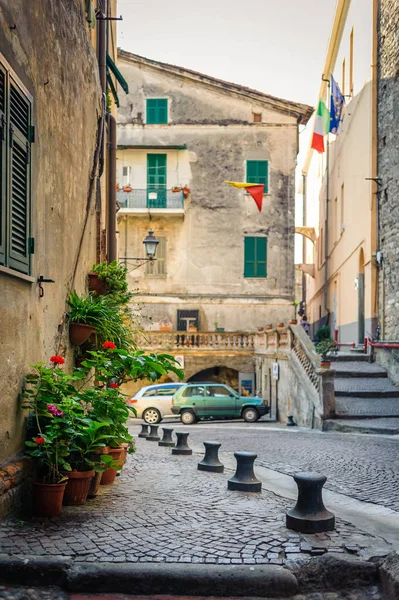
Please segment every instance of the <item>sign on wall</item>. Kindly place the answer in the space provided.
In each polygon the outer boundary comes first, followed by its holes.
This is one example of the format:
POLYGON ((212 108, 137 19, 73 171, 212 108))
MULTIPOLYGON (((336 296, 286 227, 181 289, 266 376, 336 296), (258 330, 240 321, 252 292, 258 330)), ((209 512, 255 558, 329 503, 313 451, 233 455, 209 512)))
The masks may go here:
POLYGON ((183 355, 179 355, 174 357, 177 361, 182 369, 184 369, 184 357, 183 355))
POLYGON ((273 379, 278 380, 279 378, 279 363, 274 363, 273 366, 273 379))

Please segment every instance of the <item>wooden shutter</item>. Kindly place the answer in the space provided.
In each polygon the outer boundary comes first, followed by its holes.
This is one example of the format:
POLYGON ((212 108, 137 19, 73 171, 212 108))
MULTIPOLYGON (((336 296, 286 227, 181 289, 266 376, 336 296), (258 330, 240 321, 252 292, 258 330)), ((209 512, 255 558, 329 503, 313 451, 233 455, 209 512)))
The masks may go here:
POLYGON ((7 160, 6 154, 7 150, 6 141, 7 136, 6 131, 6 74, 4 70, 0 68, 0 264, 5 265, 6 245, 6 220, 7 210, 6 206, 7 184, 6 174, 7 160))
POLYGON ((244 276, 249 278, 258 277, 264 278, 267 277, 267 237, 244 237, 244 276))
POLYGON ((158 237, 159 243, 157 247, 156 254, 156 261, 147 261, 146 266, 146 274, 152 276, 163 276, 167 274, 167 237, 158 237))
POLYGON ((247 170, 246 175, 246 183, 255 183, 264 184, 264 193, 268 193, 268 161, 262 160, 248 160, 246 163, 247 170))
POLYGON ((9 232, 9 266, 24 273, 29 273, 29 257, 28 242, 30 226, 30 143, 28 138, 30 122, 30 103, 11 81, 10 88, 10 157, 9 161, 10 169, 9 179, 10 183, 9 232))
POLYGON ((168 124, 168 99, 147 99, 146 103, 147 111, 147 116, 146 120, 147 124, 168 124))

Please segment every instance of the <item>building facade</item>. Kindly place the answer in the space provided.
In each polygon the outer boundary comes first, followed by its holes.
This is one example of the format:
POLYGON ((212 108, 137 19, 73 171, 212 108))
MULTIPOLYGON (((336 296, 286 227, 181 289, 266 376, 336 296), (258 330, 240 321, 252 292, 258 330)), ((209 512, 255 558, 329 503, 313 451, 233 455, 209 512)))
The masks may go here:
POLYGON ((309 107, 273 97, 182 68, 147 59, 120 50, 118 66, 129 86, 130 93, 122 100, 118 115, 118 185, 119 259, 126 262, 132 289, 138 289, 138 300, 144 302, 146 317, 140 323, 144 329, 153 332, 168 329, 175 332, 206 333, 254 332, 268 323, 285 322, 294 317, 294 175, 297 151, 298 124, 307 122, 312 111, 309 107), (159 240, 156 262, 138 267, 134 259, 143 255, 142 241, 150 227, 159 240), (242 190, 225 185, 225 181, 264 183, 263 211, 259 212, 252 198, 242 190))
MULTIPOLYGON (((70 290, 85 291, 88 271, 101 257, 101 238, 106 227, 107 215, 95 201, 105 197, 106 187, 100 176, 99 144, 107 122, 106 107, 100 83, 98 59, 93 42, 97 38, 98 23, 92 3, 81 0, 45 0, 39 9, 34 3, 0 0, 0 201, 0 378, 3 384, 0 402, 0 518, 20 496, 25 476, 25 463, 18 458, 23 447, 25 414, 19 408, 18 396, 31 365, 40 361, 47 363, 51 355, 58 354, 65 356, 67 370, 73 366, 73 352, 68 336, 66 301, 70 290)), ((99 16, 108 14, 112 6, 99 1, 99 16)))
POLYGON ((332 335, 342 344, 363 344, 366 337, 374 334, 378 320, 378 266, 376 258, 377 242, 377 187, 376 136, 376 2, 372 0, 340 0, 337 5, 320 87, 319 96, 329 108, 328 80, 333 76, 345 97, 344 115, 337 134, 325 136, 326 153, 319 154, 310 148, 304 163, 302 187, 304 198, 305 247, 304 266, 306 273, 306 310, 313 336, 321 325, 328 324, 332 335))

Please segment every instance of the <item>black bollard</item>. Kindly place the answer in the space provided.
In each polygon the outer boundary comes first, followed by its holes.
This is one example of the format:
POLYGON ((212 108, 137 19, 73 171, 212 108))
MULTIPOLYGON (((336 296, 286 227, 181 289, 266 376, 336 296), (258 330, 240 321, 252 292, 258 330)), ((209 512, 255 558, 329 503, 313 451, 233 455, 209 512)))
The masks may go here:
POLYGON ((148 426, 147 424, 143 424, 141 425, 142 429, 141 431, 138 435, 139 438, 147 438, 147 437, 149 434, 148 426))
POLYGON ((163 436, 162 440, 158 442, 158 445, 161 446, 170 447, 174 447, 175 443, 172 438, 173 429, 167 428, 162 428, 163 432, 163 436))
POLYGON ((205 454, 203 459, 198 464, 198 470, 208 471, 213 472, 222 473, 224 470, 224 466, 219 460, 218 455, 218 451, 221 445, 221 443, 213 441, 204 441, 205 450, 205 454))
POLYGON ((287 426, 296 426, 298 425, 294 422, 293 417, 294 416, 288 416, 288 419, 287 426))
POLYGON ((286 513, 286 524, 287 528, 303 533, 318 533, 334 530, 335 524, 335 515, 325 508, 322 497, 322 488, 327 479, 326 476, 312 472, 303 472, 294 475, 294 479, 298 487, 298 496, 296 506, 286 513))
POLYGON ((157 442, 161 439, 158 435, 158 426, 156 425, 150 425, 150 432, 148 436, 146 438, 147 441, 157 442))
POLYGON ((234 455, 237 461, 237 467, 235 475, 230 479, 228 481, 228 489, 251 492, 260 492, 262 488, 262 484, 256 477, 254 473, 254 462, 258 454, 240 451, 241 452, 235 452, 234 455))
POLYGON ((190 449, 187 443, 187 440, 189 433, 183 432, 176 432, 177 441, 176 446, 177 447, 172 448, 172 454, 181 455, 191 455, 192 453, 192 449, 190 449))

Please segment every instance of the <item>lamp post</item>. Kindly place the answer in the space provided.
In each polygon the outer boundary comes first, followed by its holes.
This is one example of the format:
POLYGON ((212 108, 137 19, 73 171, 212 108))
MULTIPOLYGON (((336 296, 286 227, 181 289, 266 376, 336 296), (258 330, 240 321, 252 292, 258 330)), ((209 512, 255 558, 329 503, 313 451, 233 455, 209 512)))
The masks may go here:
POLYGON ((159 240, 156 238, 152 229, 149 229, 146 237, 144 238, 143 242, 145 249, 146 257, 123 257, 126 266, 128 261, 136 261, 140 262, 132 270, 139 268, 144 262, 149 261, 153 261, 157 259, 155 258, 157 246, 159 244, 159 240))

